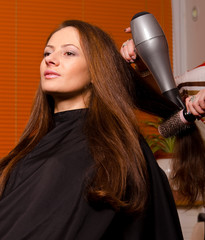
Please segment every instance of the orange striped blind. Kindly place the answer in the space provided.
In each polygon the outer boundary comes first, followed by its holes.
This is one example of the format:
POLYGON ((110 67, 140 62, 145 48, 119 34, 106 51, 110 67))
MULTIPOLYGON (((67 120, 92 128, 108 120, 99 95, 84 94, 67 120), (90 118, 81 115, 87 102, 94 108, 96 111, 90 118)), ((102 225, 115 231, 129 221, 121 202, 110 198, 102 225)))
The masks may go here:
POLYGON ((37 0, 13 0, 5 1, 1 0, 0 17, 1 15, 0 28, 1 32, 0 43, 1 53, 0 64, 1 68, 0 81, 0 112, 1 116, 0 121, 0 157, 4 156, 14 147, 22 133, 26 123, 28 120, 35 91, 39 83, 39 65, 42 57, 44 45, 47 37, 52 30, 56 28, 58 24, 67 19, 78 19, 86 21, 96 25, 108 32, 115 40, 119 48, 123 42, 132 36, 129 34, 125 34, 123 30, 128 26, 133 15, 141 11, 148 11, 155 15, 162 27, 167 37, 171 54, 172 48, 171 6, 170 0, 129 0, 125 1, 109 0, 98 1, 94 0, 37 0))

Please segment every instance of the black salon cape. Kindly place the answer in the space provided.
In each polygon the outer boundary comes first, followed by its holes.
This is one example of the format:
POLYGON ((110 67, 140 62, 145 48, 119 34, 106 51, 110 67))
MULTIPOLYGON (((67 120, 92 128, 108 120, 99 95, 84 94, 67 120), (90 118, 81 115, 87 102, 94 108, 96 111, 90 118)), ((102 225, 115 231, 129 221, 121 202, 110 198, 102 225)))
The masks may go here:
POLYGON ((142 148, 145 155, 150 173, 151 185, 151 197, 152 201, 148 210, 143 215, 133 217, 119 212, 117 213, 107 206, 99 210, 90 206, 85 197, 84 191, 86 174, 93 162, 92 158, 89 153, 87 143, 85 137, 82 132, 82 127, 86 110, 80 109, 55 114, 56 127, 44 137, 30 154, 20 161, 15 169, 12 173, 5 190, 3 197, 0 202, 0 240, 90 240, 107 239, 118 240, 122 239, 129 240, 176 240, 183 239, 175 206, 166 176, 159 168, 147 144, 143 140, 141 143, 142 148))

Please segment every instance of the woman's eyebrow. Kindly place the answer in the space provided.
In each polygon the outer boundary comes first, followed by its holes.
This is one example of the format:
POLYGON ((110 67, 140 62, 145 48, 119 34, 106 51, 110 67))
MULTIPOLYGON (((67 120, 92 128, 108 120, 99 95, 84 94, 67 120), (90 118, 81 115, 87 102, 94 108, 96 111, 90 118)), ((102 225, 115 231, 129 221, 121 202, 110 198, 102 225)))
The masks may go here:
POLYGON ((45 48, 47 47, 52 48, 54 48, 54 46, 50 45, 46 45, 45 48))
POLYGON ((69 44, 63 44, 62 47, 73 46, 80 50, 79 47, 75 46, 77 45, 71 44, 67 43, 69 44))
MULTIPOLYGON (((75 46, 77 45, 71 44, 67 43, 69 44, 63 44, 61 47, 63 48, 69 46, 73 46, 80 50, 79 47, 75 46)), ((54 46, 52 45, 47 45, 45 46, 53 49, 54 49, 54 46)))

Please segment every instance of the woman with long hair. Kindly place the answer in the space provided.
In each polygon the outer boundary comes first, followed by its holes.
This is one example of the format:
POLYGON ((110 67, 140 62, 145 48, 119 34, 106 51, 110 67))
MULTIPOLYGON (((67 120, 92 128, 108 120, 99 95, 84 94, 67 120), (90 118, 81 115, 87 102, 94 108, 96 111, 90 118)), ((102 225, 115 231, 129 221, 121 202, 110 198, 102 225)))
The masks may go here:
MULTIPOLYGON (((134 110, 136 106, 146 110, 154 107, 145 101, 145 92, 150 94, 150 89, 142 81, 120 54, 111 38, 103 31, 97 27, 78 20, 70 20, 62 23, 48 38, 40 68, 41 80, 34 102, 29 121, 16 147, 0 161, 0 240, 41 239, 57 240, 87 239, 91 240, 104 239, 183 239, 173 197, 166 176, 158 166, 149 148, 141 135, 134 110)), ((153 101, 161 102, 161 98, 153 97, 153 101)))

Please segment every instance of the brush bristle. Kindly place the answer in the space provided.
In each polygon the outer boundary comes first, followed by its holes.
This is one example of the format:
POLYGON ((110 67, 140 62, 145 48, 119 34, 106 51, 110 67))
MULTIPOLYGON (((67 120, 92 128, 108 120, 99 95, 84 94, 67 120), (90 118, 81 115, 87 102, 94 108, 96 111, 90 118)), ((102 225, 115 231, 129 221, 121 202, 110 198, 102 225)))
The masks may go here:
POLYGON ((185 123, 181 120, 180 113, 181 112, 178 112, 169 118, 169 119, 164 121, 164 122, 159 125, 158 130, 160 134, 161 135, 166 138, 174 136, 181 134, 185 133, 184 132, 189 130, 192 126, 193 125, 189 123, 185 123))

